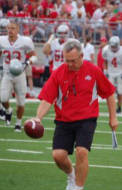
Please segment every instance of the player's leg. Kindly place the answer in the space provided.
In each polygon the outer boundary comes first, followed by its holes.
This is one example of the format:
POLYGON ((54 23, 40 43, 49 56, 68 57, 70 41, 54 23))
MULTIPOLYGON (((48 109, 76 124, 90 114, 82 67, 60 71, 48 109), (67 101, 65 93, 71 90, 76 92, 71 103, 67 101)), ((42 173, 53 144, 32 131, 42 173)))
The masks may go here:
POLYGON ((109 79, 111 82, 116 88, 117 102, 117 107, 116 112, 119 113, 121 112, 120 108, 121 110, 120 105, 121 98, 120 100, 121 96, 119 94, 118 88, 121 88, 122 88, 122 87, 120 87, 121 85, 120 86, 121 82, 120 83, 121 79, 119 82, 118 77, 109 76, 109 79))
POLYGON ((85 184, 88 173, 88 168, 89 170, 88 163, 88 150, 86 148, 82 147, 77 147, 76 150, 76 169, 75 167, 76 171, 76 185, 75 190, 79 190, 83 189, 83 188, 85 184))
POLYGON ((12 91, 13 87, 12 80, 11 81, 9 76, 5 74, 2 79, 1 84, 1 101, 3 106, 5 110, 6 115, 5 116, 6 124, 9 125, 10 125, 11 120, 12 116, 12 108, 10 106, 9 101, 12 91))
POLYGON ((33 84, 33 80, 32 69, 31 65, 29 65, 25 68, 27 69, 25 70, 28 84, 29 88, 29 92, 30 96, 35 97, 36 96, 34 91, 33 84))
MULTIPOLYGON (((5 110, 3 106, 2 107, 1 98, 0 96, 0 120, 5 120, 5 110)), ((1 92, 1 86, 2 74, 2 70, 0 70, 0 94, 1 92)))
POLYGON ((5 110, 0 100, 0 120, 5 120, 5 116, 6 116, 5 110))
POLYGON ((96 118, 91 119, 83 120, 77 129, 76 134, 76 164, 75 169, 76 181, 76 185, 75 190, 80 190, 84 189, 84 187, 88 174, 88 168, 89 170, 88 163, 88 151, 90 151, 91 146, 93 139, 94 132, 96 127, 96 118))
POLYGON ((14 88, 16 95, 17 103, 16 118, 15 131, 20 132, 21 132, 22 118, 24 113, 25 97, 27 90, 27 85, 26 80, 25 73, 22 73, 20 76, 16 77, 15 82, 15 90, 14 88))
POLYGON ((118 106, 116 111, 118 112, 116 113, 121 113, 122 99, 122 77, 120 76, 118 77, 117 78, 117 91, 118 95, 117 96, 118 102, 117 106, 118 106))
POLYGON ((66 173, 68 178, 66 190, 74 190, 75 184, 75 171, 72 165, 72 163, 68 156, 68 154, 72 154, 73 153, 74 139, 74 132, 71 130, 68 129, 71 127, 67 126, 69 127, 62 126, 61 124, 55 124, 57 125, 55 131, 53 141, 53 154, 52 152, 53 158, 58 167, 66 173))
POLYGON ((53 158, 57 166, 67 174, 67 180, 68 178, 67 183, 67 185, 66 190, 74 190, 75 184, 75 171, 72 165, 72 163, 68 156, 68 155, 67 151, 66 151, 62 149, 56 149, 58 150, 53 150, 52 156, 53 154, 53 158))

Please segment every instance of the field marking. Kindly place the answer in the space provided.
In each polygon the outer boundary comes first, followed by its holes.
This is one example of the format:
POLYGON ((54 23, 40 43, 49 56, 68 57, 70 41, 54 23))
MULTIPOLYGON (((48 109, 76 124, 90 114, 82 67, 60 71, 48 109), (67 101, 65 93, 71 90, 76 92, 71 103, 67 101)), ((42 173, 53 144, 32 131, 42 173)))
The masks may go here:
MULTIPOLYGON (((106 116, 108 117, 109 115, 109 113, 107 112, 99 112, 99 117, 106 116)), ((49 113, 49 116, 54 117, 55 117, 55 113, 49 113)), ((122 117, 122 113, 120 113, 116 115, 119 117, 122 117)))
POLYGON ((5 142, 3 141, 8 142, 21 142, 28 143, 26 142, 31 143, 29 142, 33 143, 31 142, 38 143, 52 143, 52 141, 48 141, 47 139, 47 141, 41 140, 31 140, 17 139, 8 139, 0 138, 0 141, 5 142))
MULTIPOLYGON (((95 130, 95 133, 107 134, 111 134, 112 132, 111 131, 107 131, 95 130)), ((13 128, 14 130, 14 126, 13 125, 5 126, 0 124, 0 128, 13 128)), ((45 127, 45 131, 46 130, 54 131, 55 127, 54 128, 52 127, 53 128, 49 127, 45 127)), ((116 131, 116 134, 122 135, 122 131, 116 131)), ((22 127, 23 129, 23 126, 22 127)))
MULTIPOLYGON (((25 99, 26 103, 39 103, 40 101, 40 100, 35 98, 33 99, 29 98, 31 99, 28 98, 27 100, 27 98, 25 99)), ((16 103, 16 99, 15 98, 11 98, 10 101, 12 103, 16 103)))
MULTIPOLYGON (((107 116, 108 118, 108 113, 101 113, 101 114, 98 118, 98 123, 107 123, 108 125, 109 121, 107 120, 100 120, 100 116, 101 117, 107 116)), ((45 116, 43 119, 43 120, 47 120, 54 121, 54 117, 49 116, 45 116)), ((29 119, 33 117, 28 116, 23 116, 23 119, 26 119, 24 120, 29 119)), ((122 117, 122 114, 117 114, 118 119, 120 117, 122 117)), ((11 116, 14 118, 16 118, 16 116, 14 115, 11 116)), ((122 121, 119 121, 119 124, 122 124, 122 121)), ((3 122, 5 121, 0 120, 3 122)))
MULTIPOLYGON (((31 140, 17 139, 6 139, 0 138, 0 141, 3 142, 16 142, 31 143, 39 143, 43 144, 43 143, 47 144, 51 144, 53 142, 51 141, 47 140, 49 141, 45 140, 31 140)), ((92 147, 94 149, 100 149, 109 150, 113 150, 112 145, 113 144, 94 144, 93 142, 92 147)), ((122 145, 119 145, 117 149, 115 150, 122 150, 122 145)))
MULTIPOLYGON (((46 116, 42 119, 47 119, 54 120, 55 118, 55 114, 53 113, 48 113, 48 116, 46 116)), ((99 120, 99 117, 105 117, 103 116, 109 117, 109 113, 107 112, 100 112, 98 118, 99 120)), ((24 114, 23 118, 27 119, 28 117, 28 119, 32 117, 30 116, 25 116, 24 114)), ((117 117, 122 117, 122 113, 118 114, 117 113, 117 117)), ((16 115, 13 114, 12 117, 16 118, 16 115)))
MULTIPOLYGON (((122 151, 122 146, 121 149, 119 145, 116 149, 114 149, 112 148, 112 144, 110 148, 110 145, 109 147, 99 146, 92 146, 91 149, 100 150, 109 150, 118 151, 122 151)), ((52 150, 52 147, 46 147, 47 150, 52 150)))
POLYGON ((7 149, 7 151, 13 152, 17 152, 21 153, 19 152, 24 153, 37 154, 43 154, 43 152, 41 151, 32 151, 28 150, 14 149, 7 149))
MULTIPOLYGON (((32 143, 49 143, 47 144, 52 143, 52 140, 45 140, 39 139, 41 140, 37 140, 31 139, 33 140, 19 139, 8 139, 0 138, 0 141, 3 142, 19 142, 30 143, 34 142, 32 143)), ((108 144, 107 145, 105 144, 94 144, 94 143, 91 145, 96 146, 104 146, 102 147, 107 146, 112 146, 108 144)), ((122 147, 120 144, 119 147, 122 147)))
MULTIPOLYGON (((42 164, 56 164, 52 161, 38 161, 34 160, 36 161, 32 160, 22 160, 12 159, 0 158, 0 161, 7 162, 14 162, 23 163, 27 163, 42 164)), ((100 168, 115 169, 119 169, 122 170, 122 167, 120 166, 113 166, 99 165, 90 165, 92 164, 88 165, 91 167, 100 168)), ((75 163, 72 164, 75 165, 75 163)))

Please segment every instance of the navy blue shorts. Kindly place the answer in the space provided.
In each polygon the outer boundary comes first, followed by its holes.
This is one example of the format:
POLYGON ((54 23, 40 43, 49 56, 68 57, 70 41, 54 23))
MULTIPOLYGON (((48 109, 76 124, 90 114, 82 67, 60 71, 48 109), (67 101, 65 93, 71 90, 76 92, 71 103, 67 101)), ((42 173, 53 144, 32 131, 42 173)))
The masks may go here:
POLYGON ((74 146, 75 147, 79 146, 84 147, 90 151, 92 142, 93 141, 93 137, 96 127, 97 122, 97 118, 89 118, 91 119, 87 119, 73 122, 65 122, 55 121, 56 126, 53 139, 53 150, 56 149, 63 149, 67 151, 69 153, 67 154, 72 154, 74 150, 74 146))

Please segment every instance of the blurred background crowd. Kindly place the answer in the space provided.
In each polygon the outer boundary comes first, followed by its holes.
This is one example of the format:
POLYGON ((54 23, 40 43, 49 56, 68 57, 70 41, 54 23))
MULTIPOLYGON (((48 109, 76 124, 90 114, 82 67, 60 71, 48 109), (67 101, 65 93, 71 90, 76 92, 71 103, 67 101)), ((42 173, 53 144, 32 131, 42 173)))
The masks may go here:
POLYGON ((41 50, 44 44, 49 38, 52 33, 56 33, 56 29, 60 24, 65 23, 69 26, 70 30, 72 36, 78 39, 83 43, 86 43, 87 39, 87 36, 90 36, 90 43, 96 47, 95 56, 95 62, 98 64, 96 59, 101 60, 97 56, 99 48, 103 45, 107 43, 111 36, 116 35, 120 38, 121 45, 122 43, 122 0, 0 0, 0 35, 5 35, 7 31, 6 32, 6 27, 9 21, 14 18, 19 23, 20 29, 20 34, 30 36, 35 44, 39 60, 39 65, 35 66, 32 66, 32 70, 33 76, 34 86, 42 86, 49 76, 50 75, 49 70, 49 61, 47 57, 45 57, 41 50))
POLYGON ((6 20, 16 16, 21 27, 21 32, 22 34, 31 36, 35 42, 45 42, 48 38, 51 33, 55 32, 56 26, 65 21, 69 26, 75 37, 81 41, 85 40, 85 35, 92 32, 93 44, 100 44, 100 38, 105 35, 108 40, 112 35, 118 35, 122 40, 122 0, 0 0, 0 34, 4 34, 5 32, 4 28, 7 22, 6 20))

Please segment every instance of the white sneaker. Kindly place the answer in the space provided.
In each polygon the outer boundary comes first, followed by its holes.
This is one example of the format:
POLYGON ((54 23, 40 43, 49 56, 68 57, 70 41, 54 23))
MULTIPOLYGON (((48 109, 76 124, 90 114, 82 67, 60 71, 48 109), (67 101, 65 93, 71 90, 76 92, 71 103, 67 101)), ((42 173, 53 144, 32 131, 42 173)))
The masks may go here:
POLYGON ((15 129, 14 127, 15 132, 21 132, 21 126, 17 125, 15 125, 15 129))
POLYGON ((74 189, 75 190, 84 190, 84 189, 83 185, 82 187, 76 185, 74 189))
POLYGON ((74 171, 74 175, 70 176, 68 176, 67 183, 67 185, 66 190, 74 190, 75 188, 75 173, 74 171))
POLYGON ((0 120, 6 121, 5 120, 5 116, 1 116, 0 114, 0 120))

